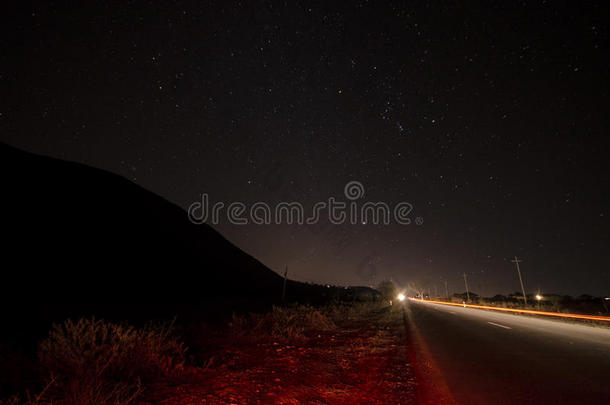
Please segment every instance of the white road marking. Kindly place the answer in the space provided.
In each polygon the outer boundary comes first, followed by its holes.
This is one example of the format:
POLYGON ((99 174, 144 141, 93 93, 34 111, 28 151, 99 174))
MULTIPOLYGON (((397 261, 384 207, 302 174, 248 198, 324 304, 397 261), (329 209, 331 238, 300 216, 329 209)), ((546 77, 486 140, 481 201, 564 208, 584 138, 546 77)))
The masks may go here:
POLYGON ((489 324, 499 327, 507 329, 511 329, 513 328, 503 325, 492 322, 486 322, 489 324))

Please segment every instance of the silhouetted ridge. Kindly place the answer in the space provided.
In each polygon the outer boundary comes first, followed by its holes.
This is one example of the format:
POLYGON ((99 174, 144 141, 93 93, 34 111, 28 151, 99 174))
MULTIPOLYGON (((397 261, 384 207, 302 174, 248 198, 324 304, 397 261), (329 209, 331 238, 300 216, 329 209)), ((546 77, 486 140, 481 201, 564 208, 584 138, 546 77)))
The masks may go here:
MULTIPOLYGON (((28 153, 0 143, 0 160, 2 196, 0 212, 3 232, 1 306, 0 313, 5 321, 16 326, 5 329, 29 337, 28 327, 44 334, 52 321, 91 315, 134 321, 177 315, 193 317, 222 318, 234 311, 257 311, 279 302, 283 280, 279 275, 233 245, 210 226, 191 224, 185 211, 176 205, 120 176, 80 164, 28 153)), ((334 298, 350 299, 372 294, 372 290, 364 287, 345 289, 287 281, 288 300, 304 303, 322 303, 334 298)))
POLYGON ((273 293, 280 294, 281 277, 233 245, 208 225, 192 225, 183 209, 117 175, 79 164, 31 154, 1 143, 0 156, 2 175, 2 226, 5 242, 3 249, 3 303, 12 307, 10 312, 41 313, 44 318, 89 312, 104 314, 116 311, 130 317, 135 313, 160 314, 171 313, 190 305, 219 298, 264 301, 273 293))

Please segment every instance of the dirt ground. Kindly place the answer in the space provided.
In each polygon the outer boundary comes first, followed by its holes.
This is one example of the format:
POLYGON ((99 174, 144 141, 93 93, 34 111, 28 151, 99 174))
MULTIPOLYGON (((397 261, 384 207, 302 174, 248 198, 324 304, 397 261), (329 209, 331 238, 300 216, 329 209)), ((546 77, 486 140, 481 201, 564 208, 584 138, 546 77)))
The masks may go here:
POLYGON ((414 372, 410 362, 402 308, 386 306, 374 308, 355 318, 336 323, 338 327, 322 331, 308 330, 306 335, 295 339, 271 339, 263 340, 252 338, 224 340, 215 347, 208 363, 193 371, 186 382, 153 387, 145 392, 146 403, 177 404, 302 404, 411 404, 416 402, 416 386, 414 372))

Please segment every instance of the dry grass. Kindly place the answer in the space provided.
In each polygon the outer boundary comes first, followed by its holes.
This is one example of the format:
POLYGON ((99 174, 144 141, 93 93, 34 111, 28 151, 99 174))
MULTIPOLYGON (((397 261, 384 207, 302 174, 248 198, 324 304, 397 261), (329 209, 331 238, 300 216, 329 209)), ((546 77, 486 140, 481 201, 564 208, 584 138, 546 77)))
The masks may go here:
POLYGON ((242 337, 261 341, 271 339, 283 341, 298 340, 325 331, 332 331, 339 325, 360 320, 385 305, 384 303, 365 302, 361 303, 335 303, 319 308, 305 306, 273 307, 269 313, 263 314, 234 315, 230 327, 234 337, 242 337))
POLYGON ((21 398, 17 395, 15 395, 10 398, 4 400, 0 399, 0 405, 35 405, 50 404, 51 402, 43 400, 48 390, 52 387, 55 382, 55 378, 51 378, 47 384, 39 394, 33 395, 27 392, 24 399, 21 398))
POLYGON ((48 338, 39 345, 39 356, 41 365, 52 379, 52 383, 35 401, 23 402, 32 404, 43 403, 73 405, 105 404, 122 405, 133 403, 143 391, 145 386, 158 380, 179 375, 184 367, 186 350, 182 343, 172 335, 172 324, 151 326, 139 330, 132 326, 112 323, 93 319, 68 320, 61 324, 53 326, 48 338))
POLYGON ((330 318, 315 308, 304 306, 296 306, 294 307, 273 307, 269 313, 263 314, 233 315, 233 319, 231 323, 231 332, 238 337, 245 337, 257 339, 275 339, 284 340, 297 339, 305 337, 306 333, 316 331, 325 331, 334 329, 336 326, 330 318))
POLYGON ((46 404, 69 405, 124 405, 138 403, 154 395, 159 386, 179 386, 202 372, 208 372, 213 368, 224 370, 223 366, 231 365, 231 356, 240 353, 253 362, 250 366, 255 367, 255 355, 260 348, 268 349, 275 353, 279 347, 295 348, 294 344, 310 345, 322 337, 338 333, 347 326, 347 330, 352 330, 355 324, 365 322, 372 315, 378 323, 382 317, 376 312, 381 304, 370 302, 366 303, 337 303, 319 308, 304 306, 273 307, 270 312, 262 314, 234 315, 228 329, 214 327, 202 328, 210 333, 189 341, 198 348, 200 356, 190 356, 188 366, 186 360, 186 350, 182 342, 174 336, 172 324, 151 326, 139 329, 129 325, 108 322, 92 318, 75 321, 69 320, 53 326, 48 337, 38 346, 39 365, 47 379, 38 395, 15 396, 4 401, 0 400, 0 405, 39 405, 46 404))
POLYGON ((353 303, 337 302, 322 308, 322 313, 329 317, 335 324, 343 324, 364 319, 366 317, 386 306, 387 304, 383 302, 361 302, 353 303))

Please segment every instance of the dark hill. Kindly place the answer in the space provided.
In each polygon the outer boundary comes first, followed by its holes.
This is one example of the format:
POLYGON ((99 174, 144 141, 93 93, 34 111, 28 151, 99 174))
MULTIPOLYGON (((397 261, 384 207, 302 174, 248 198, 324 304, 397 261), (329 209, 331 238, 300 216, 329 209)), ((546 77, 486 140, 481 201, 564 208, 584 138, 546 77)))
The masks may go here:
MULTIPOLYGON (((27 153, 0 143, 0 159, 2 196, 0 210, 3 237, 2 262, 1 313, 5 319, 16 323, 43 324, 46 329, 50 321, 91 314, 132 320, 171 316, 175 314, 201 315, 226 314, 235 309, 255 310, 277 302, 280 296, 282 279, 279 275, 233 245, 208 225, 193 225, 181 208, 117 175, 79 164, 27 153)), ((291 299, 310 301, 327 299, 341 290, 290 281, 289 289, 291 299)))

